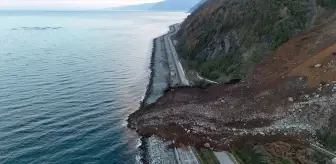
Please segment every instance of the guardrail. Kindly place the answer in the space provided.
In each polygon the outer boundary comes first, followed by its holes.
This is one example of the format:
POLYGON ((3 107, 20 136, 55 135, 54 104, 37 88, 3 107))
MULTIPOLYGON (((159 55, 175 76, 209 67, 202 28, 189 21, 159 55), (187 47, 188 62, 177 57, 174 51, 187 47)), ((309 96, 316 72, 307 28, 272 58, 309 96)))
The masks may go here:
POLYGON ((218 84, 218 82, 207 79, 200 76, 198 75, 200 74, 196 73, 198 78, 202 80, 204 80, 211 83, 216 84, 218 84))

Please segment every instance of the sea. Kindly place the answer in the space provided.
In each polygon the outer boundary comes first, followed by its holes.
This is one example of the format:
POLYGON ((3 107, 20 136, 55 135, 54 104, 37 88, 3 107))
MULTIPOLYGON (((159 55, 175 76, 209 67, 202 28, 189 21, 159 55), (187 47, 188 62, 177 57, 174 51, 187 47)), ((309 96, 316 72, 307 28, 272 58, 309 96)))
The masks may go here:
POLYGON ((0 164, 42 164, 46 163, 59 164, 80 164, 84 163, 93 164, 126 164, 141 163, 141 139, 135 132, 128 129, 126 120, 129 114, 137 110, 145 94, 150 77, 150 61, 154 38, 165 33, 169 30, 169 25, 183 21, 188 14, 175 12, 105 11, 101 12, 93 11, 79 12, 65 11, 0 11, 0 164))

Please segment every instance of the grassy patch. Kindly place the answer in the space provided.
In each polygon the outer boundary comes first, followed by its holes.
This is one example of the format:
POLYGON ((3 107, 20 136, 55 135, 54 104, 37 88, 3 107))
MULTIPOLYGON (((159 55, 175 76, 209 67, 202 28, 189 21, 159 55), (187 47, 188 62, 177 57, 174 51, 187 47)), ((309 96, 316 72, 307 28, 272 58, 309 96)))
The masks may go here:
MULTIPOLYGON (((237 157, 239 158, 239 162, 242 164, 271 164, 263 154, 257 152, 253 149, 253 145, 247 144, 233 151, 233 154, 237 157)), ((278 163, 281 164, 283 163, 278 163)))
POLYGON ((293 164, 293 161, 289 159, 285 158, 279 158, 276 162, 276 164, 293 164))
POLYGON ((202 164, 219 164, 219 162, 213 151, 209 149, 203 148, 197 148, 196 150, 198 154, 202 164))
POLYGON ((336 151, 336 134, 327 128, 323 128, 321 129, 316 131, 316 136, 320 143, 324 145, 327 148, 333 151, 336 151))
POLYGON ((330 162, 330 158, 326 155, 323 153, 316 151, 315 151, 314 155, 315 161, 316 163, 321 164, 326 164, 326 163, 330 162))

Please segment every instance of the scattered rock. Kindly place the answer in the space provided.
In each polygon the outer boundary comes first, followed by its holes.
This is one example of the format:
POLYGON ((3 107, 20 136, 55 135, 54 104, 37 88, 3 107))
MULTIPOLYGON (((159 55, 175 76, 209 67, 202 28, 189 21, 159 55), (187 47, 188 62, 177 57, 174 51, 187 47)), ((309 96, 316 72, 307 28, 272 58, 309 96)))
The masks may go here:
POLYGON ((293 97, 289 97, 288 100, 292 102, 294 101, 293 97))
POLYGON ((322 64, 317 64, 313 67, 318 68, 322 67, 322 64))
POLYGON ((206 148, 210 148, 210 144, 209 143, 205 143, 204 146, 206 148))

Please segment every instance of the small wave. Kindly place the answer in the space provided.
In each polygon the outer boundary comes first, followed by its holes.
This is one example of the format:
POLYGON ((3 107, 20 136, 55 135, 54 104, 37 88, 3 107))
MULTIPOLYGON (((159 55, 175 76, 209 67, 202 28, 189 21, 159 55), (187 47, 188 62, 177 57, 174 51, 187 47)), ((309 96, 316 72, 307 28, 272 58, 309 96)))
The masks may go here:
POLYGON ((138 148, 142 145, 142 141, 141 138, 138 138, 136 142, 137 142, 136 147, 138 148))

